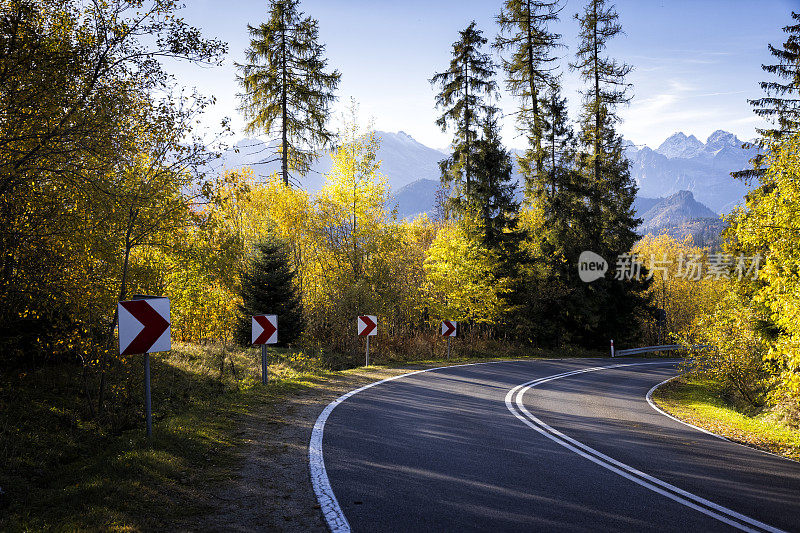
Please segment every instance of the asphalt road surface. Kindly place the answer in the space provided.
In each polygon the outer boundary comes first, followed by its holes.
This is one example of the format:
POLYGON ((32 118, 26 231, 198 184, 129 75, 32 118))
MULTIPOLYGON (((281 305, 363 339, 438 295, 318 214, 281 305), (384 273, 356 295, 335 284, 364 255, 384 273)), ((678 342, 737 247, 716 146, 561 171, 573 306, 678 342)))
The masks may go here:
MULTIPOLYGON (((574 359, 507 362, 454 367, 413 374, 359 391, 329 409, 321 437, 326 476, 314 490, 335 494, 335 502, 319 500, 327 517, 338 514, 341 530, 379 531, 800 531, 800 464, 707 435, 657 412, 645 400, 650 388, 677 373, 675 362, 644 360, 574 359), (597 369, 619 363, 627 366, 597 369)), ((312 479, 314 475, 314 440, 312 436, 312 479)))

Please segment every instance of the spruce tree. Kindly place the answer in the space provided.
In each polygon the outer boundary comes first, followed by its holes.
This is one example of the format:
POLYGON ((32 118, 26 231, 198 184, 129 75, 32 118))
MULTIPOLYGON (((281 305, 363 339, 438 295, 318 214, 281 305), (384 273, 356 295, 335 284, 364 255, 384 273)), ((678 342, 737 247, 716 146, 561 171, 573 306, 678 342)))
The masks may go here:
POLYGON ((558 20, 559 0, 506 0, 497 19, 501 32, 494 45, 500 52, 510 52, 509 56, 501 61, 506 74, 506 86, 511 94, 520 98, 521 102, 516 118, 518 130, 527 136, 529 146, 522 157, 518 158, 521 173, 525 181, 527 195, 546 179, 545 161, 548 155, 543 146, 544 120, 541 99, 547 87, 552 81, 557 59, 552 54, 553 49, 559 46, 560 35, 548 30, 548 25, 558 20))
MULTIPOLYGON (((778 78, 772 81, 761 81, 760 86, 767 96, 757 99, 748 101, 753 107, 754 113, 770 122, 774 127, 756 129, 760 137, 754 145, 766 150, 772 142, 779 142, 800 131, 800 13, 791 12, 791 17, 796 23, 782 28, 787 38, 780 48, 768 44, 769 52, 777 59, 774 64, 762 65, 762 70, 778 78)), ((746 180, 762 176, 766 170, 762 168, 764 153, 759 153, 752 160, 753 168, 731 173, 735 177, 746 180)), ((749 148, 750 144, 746 143, 744 147, 749 148)))
POLYGON ((475 172, 472 194, 480 219, 480 227, 484 244, 489 248, 502 249, 509 235, 508 230, 514 229, 518 207, 514 197, 515 185, 512 179, 513 164, 510 154, 502 145, 496 119, 493 112, 483 119, 482 130, 482 137, 476 141, 474 158, 475 172))
MULTIPOLYGON (((625 157, 621 138, 614 129, 619 119, 615 107, 629 102, 631 98, 628 92, 631 86, 624 80, 633 67, 602 55, 609 40, 623 32, 615 8, 604 0, 591 0, 582 13, 575 16, 580 25, 580 45, 572 68, 577 70, 588 86, 583 92, 583 107, 579 140, 581 149, 577 158, 577 169, 583 178, 585 189, 587 240, 587 248, 603 256, 613 269, 618 257, 630 251, 637 238, 635 230, 640 221, 636 218, 632 207, 637 188, 630 174, 629 163, 625 157)), ((612 338, 623 338, 633 330, 633 314, 645 304, 641 296, 646 284, 642 281, 604 278, 590 284, 582 284, 577 278, 577 268, 574 267, 572 284, 584 303, 583 313, 575 327, 583 327, 585 343, 594 345, 612 338)), ((577 267, 577 257, 572 257, 569 262, 577 267)))
POLYGON ((549 85, 548 92, 541 98, 541 106, 543 118, 542 125, 542 151, 545 155, 542 162, 544 182, 540 184, 541 190, 538 194, 549 198, 550 203, 555 203, 559 193, 567 194, 571 192, 570 187, 572 183, 569 176, 573 161, 575 149, 573 129, 568 117, 567 102, 566 97, 561 97, 559 79, 553 79, 549 85))
POLYGON ((305 176, 316 157, 317 149, 327 146, 334 137, 326 126, 330 111, 329 106, 335 99, 334 92, 338 86, 341 75, 338 71, 326 72, 327 60, 324 56, 325 45, 318 43, 318 22, 298 10, 299 0, 270 0, 270 20, 258 26, 247 25, 252 40, 246 54, 247 63, 237 65, 242 74, 237 77, 244 91, 241 95, 241 109, 249 120, 246 129, 248 133, 264 131, 267 135, 276 134, 280 136, 273 159, 264 162, 281 161, 281 178, 287 186, 290 181, 290 171, 295 171, 301 176, 305 176))
POLYGON ((298 339, 305 325, 300 295, 295 283, 295 273, 291 266, 288 248, 271 230, 266 237, 254 247, 254 255, 241 276, 241 293, 242 301, 238 309, 238 317, 235 330, 235 340, 244 347, 251 344, 251 319, 252 315, 275 314, 278 320, 278 337, 279 345, 285 345, 298 339))
POLYGON ((478 130, 483 119, 495 109, 487 102, 497 91, 494 75, 494 66, 490 56, 480 51, 486 40, 474 21, 464 30, 459 32, 460 39, 452 44, 452 59, 448 69, 443 72, 435 74, 430 81, 432 85, 440 87, 440 91, 436 98, 436 106, 444 112, 435 123, 445 131, 452 126, 455 130, 452 156, 440 163, 442 174, 442 184, 446 187, 455 189, 454 205, 461 211, 468 210, 475 171, 474 153, 478 130))

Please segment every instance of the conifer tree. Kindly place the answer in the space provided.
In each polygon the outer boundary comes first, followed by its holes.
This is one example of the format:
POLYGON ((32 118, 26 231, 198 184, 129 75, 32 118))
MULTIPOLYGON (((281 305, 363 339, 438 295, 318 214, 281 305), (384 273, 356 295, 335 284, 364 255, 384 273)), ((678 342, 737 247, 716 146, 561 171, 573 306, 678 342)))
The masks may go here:
MULTIPOLYGON (((583 92, 583 108, 579 141, 581 148, 577 158, 577 169, 580 173, 585 187, 587 237, 584 241, 590 249, 604 257, 613 266, 619 256, 629 252, 637 238, 635 229, 640 221, 636 218, 632 207, 637 188, 630 174, 629 163, 624 154, 621 137, 615 132, 615 125, 619 120, 615 107, 629 102, 631 98, 628 92, 631 86, 624 80, 633 67, 602 55, 609 40, 623 32, 615 8, 604 0, 590 0, 583 13, 575 16, 580 25, 580 45, 572 68, 577 70, 588 86, 583 92)), ((585 333, 584 342, 591 343, 605 342, 610 335, 619 338, 632 330, 632 315, 645 304, 641 294, 647 284, 633 280, 616 280, 605 278, 590 284, 582 284, 575 278, 573 284, 584 303, 584 314, 581 318, 585 333)), ((577 257, 570 258, 570 264, 577 265, 577 257)), ((577 279, 577 268, 572 276, 577 279)))
POLYGON ((547 152, 543 149, 544 120, 541 100, 547 87, 552 81, 556 58, 552 56, 552 49, 561 45, 557 42, 561 36, 548 30, 548 25, 558 20, 559 0, 506 0, 497 19, 501 32, 493 45, 500 51, 510 52, 509 56, 501 61, 506 74, 506 85, 510 93, 522 100, 517 116, 518 130, 527 136, 529 145, 523 156, 518 158, 521 173, 525 179, 527 195, 545 180, 547 152))
POLYGON ((237 65, 241 72, 238 79, 244 91, 241 95, 241 109, 249 120, 245 131, 249 133, 262 131, 269 135, 276 134, 280 136, 274 158, 265 162, 281 160, 281 176, 285 184, 289 184, 291 170, 304 177, 316 157, 316 149, 327 146, 334 136, 326 127, 331 102, 335 100, 334 92, 338 86, 341 75, 338 71, 326 72, 327 60, 324 56, 325 46, 318 42, 318 22, 299 10, 299 0, 270 0, 270 20, 257 26, 247 25, 252 40, 246 54, 247 63, 237 65))
POLYGON ((254 255, 242 275, 241 282, 241 292, 242 302, 239 306, 235 334, 236 341, 243 346, 251 345, 251 319, 252 315, 271 314, 277 315, 279 332, 278 339, 280 345, 285 345, 298 339, 305 326, 303 311, 299 292, 295 283, 295 273, 290 264, 290 256, 287 245, 283 242, 270 230, 261 242, 255 246, 254 255))
MULTIPOLYGON (((747 101, 752 105, 755 114, 769 121, 774 127, 757 129, 760 139, 754 144, 762 149, 769 148, 770 143, 783 140, 800 131, 800 13, 791 12, 791 17, 795 23, 782 28, 787 38, 780 48, 769 44, 768 48, 777 61, 770 65, 762 65, 762 70, 778 78, 772 81, 761 81, 760 86, 766 95, 761 98, 747 101)), ((765 170, 762 166, 764 154, 759 152, 752 160, 753 168, 731 173, 735 177, 746 180, 762 176, 765 170)), ((744 148, 750 147, 748 142, 744 148)))
POLYGON ((453 155, 440 163, 443 186, 450 187, 456 184, 454 200, 458 209, 464 210, 469 201, 475 169, 474 153, 476 140, 481 122, 495 108, 486 101, 496 94, 496 83, 493 79, 494 73, 494 66, 490 56, 480 51, 486 40, 474 21, 466 29, 459 32, 460 39, 452 44, 452 59, 448 69, 433 76, 431 84, 440 88, 440 92, 436 98, 437 108, 442 109, 443 113, 436 123, 444 132, 449 127, 454 127, 453 155))
POLYGON ((514 199, 515 185, 512 180, 512 162, 510 154, 502 145, 495 116, 492 112, 482 122, 482 136, 475 144, 475 178, 472 195, 480 217, 482 236, 485 245, 490 248, 498 249, 502 248, 508 236, 508 231, 514 227, 518 206, 514 199))
MULTIPOLYGON (((603 213, 612 207, 610 202, 615 195, 622 194, 633 185, 621 147, 621 139, 616 133, 614 126, 620 120, 615 110, 618 105, 628 103, 632 97, 627 93, 631 85, 625 82, 625 77, 632 71, 632 67, 602 55, 610 39, 622 32, 615 6, 606 4, 606 0, 590 0, 583 13, 574 15, 579 22, 581 43, 576 54, 576 62, 570 65, 572 69, 579 71, 581 79, 589 85, 583 92, 583 110, 581 116, 580 142, 584 148, 579 155, 578 161, 588 181, 588 200, 595 218, 595 241, 599 241, 604 230, 600 223, 603 213)), ((635 224, 629 229, 632 236, 635 224)), ((632 195, 629 199, 632 205, 632 195)))

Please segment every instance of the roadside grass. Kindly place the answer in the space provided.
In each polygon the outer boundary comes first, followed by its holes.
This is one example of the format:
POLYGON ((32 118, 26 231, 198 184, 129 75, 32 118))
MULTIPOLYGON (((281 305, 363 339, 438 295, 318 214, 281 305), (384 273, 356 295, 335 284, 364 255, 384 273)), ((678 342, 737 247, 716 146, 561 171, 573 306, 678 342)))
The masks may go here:
MULTIPOLYGON (((209 496, 213 488, 235 477, 238 472, 240 457, 237 452, 245 443, 245 432, 237 426, 242 417, 337 376, 364 375, 364 367, 336 372, 327 369, 323 359, 283 349, 270 348, 269 385, 260 385, 260 350, 235 348, 221 344, 201 345, 173 343, 173 351, 151 355, 153 438, 145 438, 143 408, 143 366, 141 356, 109 365, 106 408, 103 415, 93 417, 85 396, 81 365, 65 363, 0 376, 0 531, 83 530, 141 531, 166 529, 186 518, 202 516, 213 508, 209 496)), ((451 360, 433 357, 401 361, 375 352, 379 365, 371 366, 379 380, 381 367, 417 369, 514 358, 593 357, 605 355, 577 350, 516 350, 486 342, 469 345, 454 341, 451 360)), ((441 341, 432 355, 443 357, 441 341)), ((96 374, 89 389, 96 392, 96 374)))
POLYGON ((230 478, 236 471, 236 448, 244 443, 236 426, 238 416, 277 401, 293 390, 310 387, 328 374, 303 355, 273 349, 269 387, 261 386, 258 350, 227 349, 221 345, 199 346, 177 344, 171 352, 151 355, 153 437, 150 442, 145 438, 142 393, 143 372, 141 358, 124 367, 112 367, 109 377, 109 414, 91 419, 83 393, 80 365, 61 364, 11 376, 3 375, 0 384, 0 531, 50 530, 139 530, 164 529, 182 518, 201 514, 209 508, 208 489, 230 478))
POLYGON ((728 402, 721 386, 716 382, 691 375, 684 375, 661 386, 653 393, 653 399, 658 406, 675 417, 723 436, 733 441, 771 452, 800 462, 800 430, 785 423, 780 415, 768 410, 755 413, 744 412, 728 402))

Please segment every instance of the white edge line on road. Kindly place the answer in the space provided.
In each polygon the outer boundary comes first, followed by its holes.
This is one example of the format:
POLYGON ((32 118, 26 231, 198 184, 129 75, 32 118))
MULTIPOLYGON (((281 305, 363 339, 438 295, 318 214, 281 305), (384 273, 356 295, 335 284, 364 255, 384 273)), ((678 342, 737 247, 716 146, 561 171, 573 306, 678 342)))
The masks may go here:
POLYGON ((679 423, 704 433, 728 442, 733 442, 725 437, 700 427, 681 420, 658 407, 652 399, 652 396, 656 389, 662 385, 679 377, 684 374, 678 374, 680 375, 671 377, 653 386, 648 392, 646 396, 646 399, 651 408, 652 408, 659 413, 679 423))
POLYGON ((685 374, 681 374, 667 379, 657 384, 650 389, 646 396, 646 400, 651 407, 659 413, 675 421, 699 431, 730 443, 734 444, 759 452, 795 463, 800 462, 790 458, 765 450, 734 441, 722 435, 717 434, 706 429, 682 420, 666 412, 657 406, 652 399, 653 394, 657 388, 685 374))
POLYGON ((783 531, 702 498, 631 467, 565 435, 545 423, 528 411, 523 402, 523 395, 530 389, 547 382, 578 374, 628 366, 652 365, 667 362, 647 362, 602 366, 567 372, 530 381, 513 388, 506 395, 505 401, 507 409, 524 423, 547 438, 583 457, 617 474, 657 493, 739 529, 748 532, 765 531, 779 533, 783 531), (751 528, 733 520, 738 520, 758 529, 751 528))
POLYGON ((334 494, 325 468, 322 444, 325 424, 333 409, 345 400, 358 393, 377 385, 416 374, 438 370, 461 367, 525 361, 527 359, 511 359, 513 360, 492 361, 445 366, 419 370, 395 376, 371 383, 342 395, 327 405, 315 422, 309 444, 309 462, 312 485, 322 512, 329 527, 333 533, 349 533, 351 528, 334 494))

